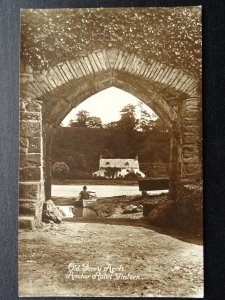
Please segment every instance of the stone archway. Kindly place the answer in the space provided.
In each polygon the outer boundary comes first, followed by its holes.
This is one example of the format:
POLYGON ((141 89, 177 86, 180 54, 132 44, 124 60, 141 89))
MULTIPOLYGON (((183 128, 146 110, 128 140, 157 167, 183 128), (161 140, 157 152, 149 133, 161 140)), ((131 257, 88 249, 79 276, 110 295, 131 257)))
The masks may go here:
POLYGON ((159 62, 151 60, 147 62, 133 53, 124 52, 117 49, 101 51, 96 51, 76 60, 66 61, 44 70, 34 72, 30 66, 21 67, 21 93, 20 123, 21 127, 20 136, 21 141, 20 148, 20 221, 29 223, 31 227, 41 225, 41 219, 43 203, 50 196, 49 189, 49 164, 48 159, 50 142, 49 137, 69 111, 90 96, 102 90, 112 86, 120 88, 136 96, 152 108, 166 123, 171 132, 171 155, 170 159, 171 197, 177 201, 181 201, 182 195, 182 185, 187 182, 192 183, 201 179, 201 169, 200 146, 201 131, 199 126, 201 117, 200 110, 200 98, 197 81, 182 70, 167 66, 159 62))

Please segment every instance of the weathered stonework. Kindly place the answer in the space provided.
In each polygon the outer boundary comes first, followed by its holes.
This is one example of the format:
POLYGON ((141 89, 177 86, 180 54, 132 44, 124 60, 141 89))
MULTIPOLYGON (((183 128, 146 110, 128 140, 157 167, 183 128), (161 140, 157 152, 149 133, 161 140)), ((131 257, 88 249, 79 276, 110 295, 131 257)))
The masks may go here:
POLYGON ((24 228, 31 229, 42 225, 41 217, 44 198, 44 191, 43 184, 44 186, 43 173, 43 153, 42 149, 43 145, 42 130, 42 108, 41 101, 37 99, 31 101, 30 96, 27 92, 28 83, 33 81, 33 72, 32 67, 28 66, 25 68, 28 73, 22 73, 21 86, 25 85, 21 91, 21 96, 23 95, 20 101, 20 158, 19 181, 19 196, 20 200, 19 205, 19 214, 20 212, 19 224, 20 228, 24 228))
MULTIPOLYGON (((171 133, 170 184, 170 198, 178 203, 183 195, 183 185, 189 183, 197 183, 202 177, 201 170, 202 166, 201 155, 201 130, 200 126, 201 118, 201 101, 198 88, 199 83, 182 70, 170 67, 153 60, 147 62, 135 54, 122 51, 118 49, 112 49, 92 52, 77 59, 60 63, 46 70, 37 71, 33 72, 31 67, 27 66, 28 73, 22 72, 21 89, 21 110, 20 121, 21 125, 20 160, 20 198, 28 202, 20 202, 20 210, 22 214, 34 216, 36 226, 41 226, 41 220, 43 201, 51 198, 51 136, 54 130, 69 111, 90 96, 106 88, 113 86, 120 88, 136 96, 148 105, 165 121, 171 133), (30 203, 35 200, 35 204, 30 203)), ((181 200, 178 211, 186 208, 181 200)))
POLYGON ((20 186, 19 193, 19 198, 22 199, 31 199, 38 200, 40 195, 40 184, 39 182, 35 183, 31 182, 20 182, 19 188, 20 186))
POLYGON ((176 220, 179 225, 180 226, 184 229, 186 230, 193 231, 202 232, 203 228, 203 199, 202 195, 203 191, 202 183, 200 180, 198 183, 186 184, 181 185, 179 193, 179 200, 176 204, 177 208, 176 209, 178 213, 176 215, 176 220))

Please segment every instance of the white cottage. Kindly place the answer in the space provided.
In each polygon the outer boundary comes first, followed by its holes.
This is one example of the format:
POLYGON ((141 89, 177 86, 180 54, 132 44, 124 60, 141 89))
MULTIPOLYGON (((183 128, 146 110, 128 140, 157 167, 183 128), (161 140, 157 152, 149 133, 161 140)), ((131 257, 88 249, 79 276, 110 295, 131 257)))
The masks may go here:
POLYGON ((134 172, 132 173, 139 174, 142 178, 146 177, 144 173, 140 171, 139 166, 138 159, 137 155, 135 159, 123 159, 117 158, 119 159, 102 158, 102 156, 100 156, 99 166, 99 170, 94 172, 93 173, 94 178, 95 177, 99 176, 107 178, 112 178, 123 177, 129 173, 134 172))

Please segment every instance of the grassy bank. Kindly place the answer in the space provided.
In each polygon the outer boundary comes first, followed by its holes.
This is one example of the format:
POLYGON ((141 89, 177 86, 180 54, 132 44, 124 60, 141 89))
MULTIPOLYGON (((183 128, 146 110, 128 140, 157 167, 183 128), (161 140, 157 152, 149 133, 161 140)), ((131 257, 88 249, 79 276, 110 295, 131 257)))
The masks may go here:
POLYGON ((99 180, 93 179, 82 180, 76 179, 67 179, 63 180, 59 179, 52 179, 52 184, 61 185, 135 185, 133 186, 138 185, 138 184, 137 180, 129 180, 103 179, 99 180))
POLYGON ((140 196, 126 196, 110 197, 106 197, 98 200, 90 205, 89 207, 95 211, 98 216, 99 217, 103 218, 107 217, 114 218, 119 218, 126 217, 134 219, 139 219, 143 217, 143 203, 150 202, 157 202, 157 203, 161 202, 166 201, 167 197, 167 195, 163 194, 162 195, 152 196, 150 196, 143 198, 140 196), (124 210, 131 205, 136 206, 138 211, 136 213, 132 213, 124 214, 124 210))

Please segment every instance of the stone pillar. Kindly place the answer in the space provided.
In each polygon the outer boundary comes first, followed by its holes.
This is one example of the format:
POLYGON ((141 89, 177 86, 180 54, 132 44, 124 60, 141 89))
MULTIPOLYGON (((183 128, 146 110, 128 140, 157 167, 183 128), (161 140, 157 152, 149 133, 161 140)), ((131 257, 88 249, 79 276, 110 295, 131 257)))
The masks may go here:
POLYGON ((201 155, 202 151, 201 124, 202 119, 201 116, 201 106, 200 99, 196 97, 183 100, 180 107, 179 116, 179 123, 181 142, 181 151, 180 180, 177 191, 177 221, 181 227, 187 227, 191 223, 193 211, 193 203, 190 202, 190 197, 187 197, 187 192, 191 187, 195 186, 197 190, 201 190, 197 187, 200 186, 202 182, 202 159, 201 155))
POLYGON ((22 78, 20 86, 20 92, 21 96, 20 103, 20 154, 19 177, 19 226, 22 228, 27 228, 31 229, 35 227, 40 227, 42 224, 42 213, 43 203, 45 199, 44 190, 43 165, 43 148, 42 125, 42 104, 40 100, 30 97, 29 91, 27 89, 27 84, 31 81, 32 83, 32 70, 29 66, 23 69, 22 78))
POLYGON ((46 124, 45 124, 43 129, 44 145, 44 180, 45 192, 45 196, 46 200, 52 199, 51 198, 51 166, 52 162, 51 160, 52 142, 52 137, 53 131, 50 125, 46 124))
POLYGON ((182 182, 188 183, 199 182, 202 178, 202 156, 201 158, 202 148, 201 150, 202 144, 201 121, 202 121, 201 114, 200 99, 196 97, 194 98, 190 98, 183 101, 181 112, 181 119, 182 117, 181 126, 182 152, 181 163, 182 161, 181 170, 181 178, 182 182))
POLYGON ((181 166, 180 155, 180 143, 179 138, 174 135, 174 136, 171 137, 170 142, 170 165, 169 176, 170 180, 169 185, 169 199, 175 201, 177 200, 177 195, 178 191, 177 190, 179 185, 180 179, 180 170, 181 166))

